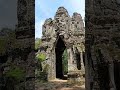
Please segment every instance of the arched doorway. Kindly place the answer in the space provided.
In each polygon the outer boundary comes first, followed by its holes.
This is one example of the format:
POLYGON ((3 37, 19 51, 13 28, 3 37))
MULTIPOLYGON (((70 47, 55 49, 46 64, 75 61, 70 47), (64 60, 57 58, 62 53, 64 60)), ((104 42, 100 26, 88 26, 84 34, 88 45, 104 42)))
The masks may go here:
POLYGON ((56 78, 63 79, 64 79, 64 71, 63 60, 62 59, 64 58, 62 58, 64 50, 66 49, 66 47, 64 43, 64 42, 61 37, 58 37, 58 38, 55 49, 56 57, 56 78))

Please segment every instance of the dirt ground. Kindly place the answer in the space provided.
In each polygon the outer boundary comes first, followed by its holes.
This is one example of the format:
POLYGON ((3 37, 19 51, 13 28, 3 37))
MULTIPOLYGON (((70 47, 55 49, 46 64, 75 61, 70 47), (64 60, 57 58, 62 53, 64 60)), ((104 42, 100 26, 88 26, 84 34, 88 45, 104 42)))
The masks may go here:
POLYGON ((41 83, 37 83, 36 86, 36 90, 85 90, 85 85, 80 86, 71 84, 68 84, 67 80, 63 80, 55 79, 57 80, 53 80, 49 82, 41 83))

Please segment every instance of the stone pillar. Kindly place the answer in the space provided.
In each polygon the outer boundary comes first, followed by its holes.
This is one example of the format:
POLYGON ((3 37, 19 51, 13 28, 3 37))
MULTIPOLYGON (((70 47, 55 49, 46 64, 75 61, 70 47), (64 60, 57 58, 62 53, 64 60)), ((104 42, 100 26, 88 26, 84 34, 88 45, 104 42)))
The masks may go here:
POLYGON ((49 60, 48 58, 47 64, 49 65, 48 68, 48 80, 51 80, 56 78, 56 61, 55 54, 55 50, 52 50, 49 55, 49 60))
POLYGON ((46 52, 47 52, 46 55, 46 64, 44 65, 47 65, 47 72, 48 76, 47 74, 48 81, 52 79, 52 60, 51 62, 52 59, 50 49, 49 47, 46 52))
POLYGON ((56 57, 55 50, 54 48, 52 55, 52 60, 51 58, 52 62, 51 61, 52 64, 52 79, 55 79, 56 77, 56 57))
MULTIPOLYGON (((80 57, 81 61, 80 65, 81 63, 81 71, 85 71, 85 69, 83 59, 83 52, 80 52, 80 57)), ((85 74, 85 73, 84 72, 84 74, 85 74)))
POLYGON ((71 71, 73 71, 77 69, 77 67, 76 63, 74 59, 73 52, 71 48, 69 48, 67 49, 68 57, 68 72, 71 71))
MULTIPOLYGON (((47 72, 47 75, 48 81, 51 80, 51 68, 49 68, 47 72)), ((48 61, 47 59, 47 63, 49 67, 51 64, 50 58, 48 61)))

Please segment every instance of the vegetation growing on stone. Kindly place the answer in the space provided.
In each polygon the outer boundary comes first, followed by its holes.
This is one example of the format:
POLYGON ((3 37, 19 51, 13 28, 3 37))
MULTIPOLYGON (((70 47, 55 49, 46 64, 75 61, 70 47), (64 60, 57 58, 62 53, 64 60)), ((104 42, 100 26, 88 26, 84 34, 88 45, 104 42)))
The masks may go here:
POLYGON ((5 76, 10 78, 14 78, 17 82, 18 81, 24 80, 25 73, 23 69, 19 67, 12 65, 14 66, 11 66, 10 70, 5 73, 5 76))
POLYGON ((35 43, 35 50, 38 50, 39 47, 41 43, 42 43, 40 38, 36 38, 35 43))
POLYGON ((40 61, 42 62, 43 61, 46 59, 46 55, 42 53, 40 53, 36 55, 36 58, 40 61))

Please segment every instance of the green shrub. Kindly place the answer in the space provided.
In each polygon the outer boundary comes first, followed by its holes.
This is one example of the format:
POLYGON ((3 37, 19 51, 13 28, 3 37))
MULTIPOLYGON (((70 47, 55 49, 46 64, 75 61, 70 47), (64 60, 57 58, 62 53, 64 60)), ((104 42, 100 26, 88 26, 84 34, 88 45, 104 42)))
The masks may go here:
POLYGON ((46 59, 46 55, 42 53, 40 53, 36 55, 36 58, 41 62, 45 60, 46 59))

